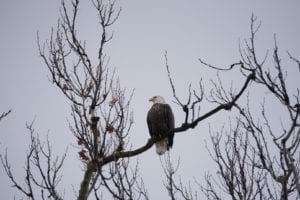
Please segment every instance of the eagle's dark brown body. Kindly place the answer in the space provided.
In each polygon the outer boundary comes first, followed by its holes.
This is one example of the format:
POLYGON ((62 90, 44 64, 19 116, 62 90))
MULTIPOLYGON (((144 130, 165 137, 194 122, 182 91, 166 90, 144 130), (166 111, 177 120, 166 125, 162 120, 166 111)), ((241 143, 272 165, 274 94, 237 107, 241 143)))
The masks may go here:
MULTIPOLYGON (((174 128, 174 116, 171 108, 168 104, 158 103, 154 103, 148 112, 147 118, 147 122, 149 130, 151 137, 167 138, 166 142, 159 142, 156 145, 158 149, 158 144, 161 148, 165 148, 165 151, 172 147, 174 135, 172 131, 174 128)), ((160 153, 157 151, 158 155, 159 153, 160 155, 164 153, 163 149, 160 153)))

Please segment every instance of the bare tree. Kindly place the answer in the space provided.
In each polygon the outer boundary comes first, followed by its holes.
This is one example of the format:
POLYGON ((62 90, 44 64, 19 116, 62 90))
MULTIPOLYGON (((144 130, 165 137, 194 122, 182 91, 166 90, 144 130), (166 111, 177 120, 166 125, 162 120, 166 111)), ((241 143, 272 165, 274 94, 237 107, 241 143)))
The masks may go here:
MULTIPOLYGON (((125 89, 121 86, 114 69, 109 66, 109 60, 105 52, 106 47, 113 37, 111 27, 119 17, 121 9, 115 9, 115 1, 90 0, 97 14, 100 27, 98 53, 96 58, 91 57, 87 50, 88 46, 86 41, 81 39, 78 33, 79 0, 74 0, 68 6, 63 0, 61 6, 61 14, 56 28, 52 30, 50 39, 42 44, 38 35, 38 46, 40 55, 50 73, 51 81, 64 95, 69 100, 71 107, 71 119, 69 126, 80 148, 78 155, 85 167, 83 177, 77 195, 77 200, 86 200, 92 194, 98 199, 104 199, 104 191, 114 199, 149 199, 143 180, 138 176, 138 166, 130 168, 129 162, 131 157, 141 154, 151 148, 157 139, 149 138, 144 145, 133 150, 132 151, 129 136, 133 122, 133 115, 130 108, 133 91, 127 94, 125 89)), ((30 199, 36 199, 38 195, 33 187, 39 188, 41 198, 59 199, 63 198, 58 188, 60 170, 63 166, 65 155, 60 159, 52 157, 50 143, 46 141, 46 149, 38 138, 33 133, 33 128, 31 124, 28 128, 30 132, 31 143, 29 149, 25 166, 25 184, 20 184, 16 182, 6 155, 1 157, 3 167, 16 188, 30 199), (46 168, 43 168, 41 156, 47 161, 46 168), (38 171, 36 175, 32 166, 38 171), (47 198, 44 192, 48 192, 47 198)), ((218 95, 213 99, 209 101, 214 108, 205 113, 200 110, 201 103, 205 100, 203 86, 201 80, 195 90, 189 85, 187 100, 183 101, 178 97, 168 64, 167 55, 165 55, 167 73, 173 94, 175 103, 182 109, 185 118, 181 125, 174 129, 174 133, 183 132, 194 128, 202 121, 224 110, 230 110, 236 106, 238 100, 249 86, 251 81, 256 80, 254 69, 246 66, 242 61, 234 64, 230 67, 238 66, 245 76, 244 82, 236 92, 231 91, 227 94, 221 84, 214 83, 218 95)), ((178 190, 183 198, 192 199, 196 197, 187 192, 181 183, 177 186, 171 181, 173 173, 167 173, 174 169, 168 161, 165 170, 168 180, 165 186, 171 195, 173 186, 178 190)))
POLYGON ((176 166, 172 163, 170 154, 168 152, 167 156, 163 157, 163 160, 161 160, 161 164, 166 178, 166 180, 164 183, 165 189, 167 190, 169 197, 173 200, 177 199, 192 200, 197 199, 198 197, 197 191, 193 190, 190 181, 187 185, 186 187, 181 178, 178 178, 178 182, 175 176, 179 168, 180 164, 180 160, 178 160, 176 166))
POLYGON ((62 199, 62 194, 57 191, 57 186, 61 180, 60 171, 63 165, 66 155, 66 151, 60 158, 52 156, 52 148, 48 139, 45 143, 40 140, 38 135, 34 132, 33 123, 30 124, 27 124, 27 128, 29 132, 30 136, 30 143, 26 157, 26 160, 24 168, 25 170, 25 176, 24 180, 25 184, 21 183, 18 183, 11 167, 8 160, 7 154, 3 155, 0 155, 1 162, 7 175, 13 184, 13 187, 15 187, 30 199, 46 199, 50 198, 59 200, 62 199), (37 187, 40 190, 36 190, 37 187))
MULTIPOLYGON (((253 89, 260 87, 268 94, 262 99, 256 97, 252 97, 261 102, 260 115, 251 105, 251 92, 248 96, 246 105, 238 104, 233 105, 239 112, 239 116, 236 117, 235 123, 230 123, 230 127, 228 131, 223 130, 212 135, 211 138, 213 148, 210 151, 211 156, 218 167, 217 176, 215 177, 209 174, 206 177, 206 186, 200 187, 208 199, 223 199, 226 197, 233 199, 300 199, 299 177, 300 152, 299 145, 300 141, 299 100, 299 84, 289 84, 288 73, 288 69, 285 69, 280 58, 276 38, 274 37, 275 45, 273 51, 272 67, 268 67, 268 54, 260 61, 258 57, 255 42, 255 38, 260 26, 257 22, 256 17, 252 16, 251 21, 251 35, 249 40, 245 40, 245 48, 240 47, 241 61, 244 71, 248 72, 251 71, 256 75, 253 81, 253 89), (273 105, 273 110, 268 110, 267 105, 273 105), (279 122, 273 122, 276 117, 279 122), (277 127, 279 123, 281 128, 277 127)), ((223 89, 220 89, 217 93, 221 100, 226 99, 222 93, 223 89)), ((288 53, 288 57, 299 66, 299 61, 288 53)), ((228 70, 232 70, 232 66, 228 70)))

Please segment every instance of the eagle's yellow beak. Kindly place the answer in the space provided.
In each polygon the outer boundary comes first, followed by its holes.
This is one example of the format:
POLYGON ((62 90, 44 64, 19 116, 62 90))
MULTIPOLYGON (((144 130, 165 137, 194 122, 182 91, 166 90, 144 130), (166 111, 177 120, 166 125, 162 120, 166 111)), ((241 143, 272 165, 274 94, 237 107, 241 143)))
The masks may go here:
POLYGON ((153 102, 154 101, 154 97, 152 97, 148 99, 150 100, 148 101, 153 102))

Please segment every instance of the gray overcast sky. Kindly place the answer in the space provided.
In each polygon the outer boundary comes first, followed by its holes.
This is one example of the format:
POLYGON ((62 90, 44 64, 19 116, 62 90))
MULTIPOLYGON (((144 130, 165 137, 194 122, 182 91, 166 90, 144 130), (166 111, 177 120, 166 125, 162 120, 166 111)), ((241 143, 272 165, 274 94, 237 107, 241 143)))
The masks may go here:
MULTIPOLYGON (((135 94, 132 104, 135 124, 131 135, 133 147, 143 145, 148 137, 148 132, 145 120, 146 113, 150 106, 147 99, 153 95, 162 94, 174 109, 177 125, 181 122, 182 116, 176 105, 171 103, 172 95, 164 64, 164 51, 168 50, 168 58, 179 96, 185 97, 187 88, 189 83, 196 84, 202 76, 205 81, 215 78, 215 72, 204 68, 197 60, 200 57, 213 64, 223 67, 239 60, 238 45, 239 41, 249 37, 251 13, 254 13, 263 24, 257 38, 259 53, 273 47, 273 34, 276 33, 279 47, 284 58, 287 58, 284 51, 288 50, 299 59, 300 45, 300 0, 281 1, 277 0, 254 0, 242 1, 234 0, 220 1, 210 0, 118 0, 117 5, 122 7, 122 14, 113 28, 114 38, 107 49, 107 54, 111 57, 110 65, 116 68, 121 80, 121 84, 129 90, 135 88, 135 94)), ((22 181, 24 176, 22 172, 28 140, 25 123, 35 119, 35 127, 42 139, 48 134, 56 154, 63 152, 68 145, 69 149, 63 174, 64 179, 61 183, 61 191, 65 191, 66 199, 73 197, 72 184, 77 191, 79 182, 82 178, 81 165, 77 158, 76 149, 71 145, 77 143, 68 129, 67 121, 70 109, 67 101, 62 95, 49 81, 47 69, 38 55, 36 40, 36 34, 38 30, 42 41, 49 38, 51 27, 55 27, 59 13, 60 0, 28 0, 24 1, 10 0, 0 0, 0 113, 12 109, 12 113, 0 123, 0 150, 2 154, 6 148, 16 176, 22 181)), ((212 162, 205 148, 205 140, 208 140, 208 123, 215 125, 224 123, 226 115, 221 115, 203 123, 195 130, 175 136, 174 147, 171 152, 174 161, 180 157, 181 163, 179 174, 186 180, 195 178, 202 179, 205 172, 213 169, 212 162)), ((162 188, 162 172, 158 157, 153 148, 139 156, 139 164, 140 172, 149 191, 151 199, 163 199, 168 195, 162 188)), ((88 49, 91 54, 95 54, 98 29, 95 19, 96 15, 91 9, 89 1, 82 1, 82 5, 78 27, 81 38, 87 40, 88 49)), ((10 187, 11 184, 1 168, 0 173, 0 199, 12 199, 20 194, 10 187)), ((228 83, 234 78, 227 76, 228 83)), ((291 77, 296 81, 298 77, 291 77)))

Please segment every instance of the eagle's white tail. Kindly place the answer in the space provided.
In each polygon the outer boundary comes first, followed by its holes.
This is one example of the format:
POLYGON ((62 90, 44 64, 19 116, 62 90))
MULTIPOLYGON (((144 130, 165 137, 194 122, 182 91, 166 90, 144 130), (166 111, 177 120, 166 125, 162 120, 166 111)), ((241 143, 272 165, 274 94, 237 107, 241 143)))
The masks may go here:
POLYGON ((156 152, 158 155, 162 155, 163 154, 167 151, 168 147, 168 138, 164 138, 164 139, 159 141, 155 143, 156 147, 156 152))

